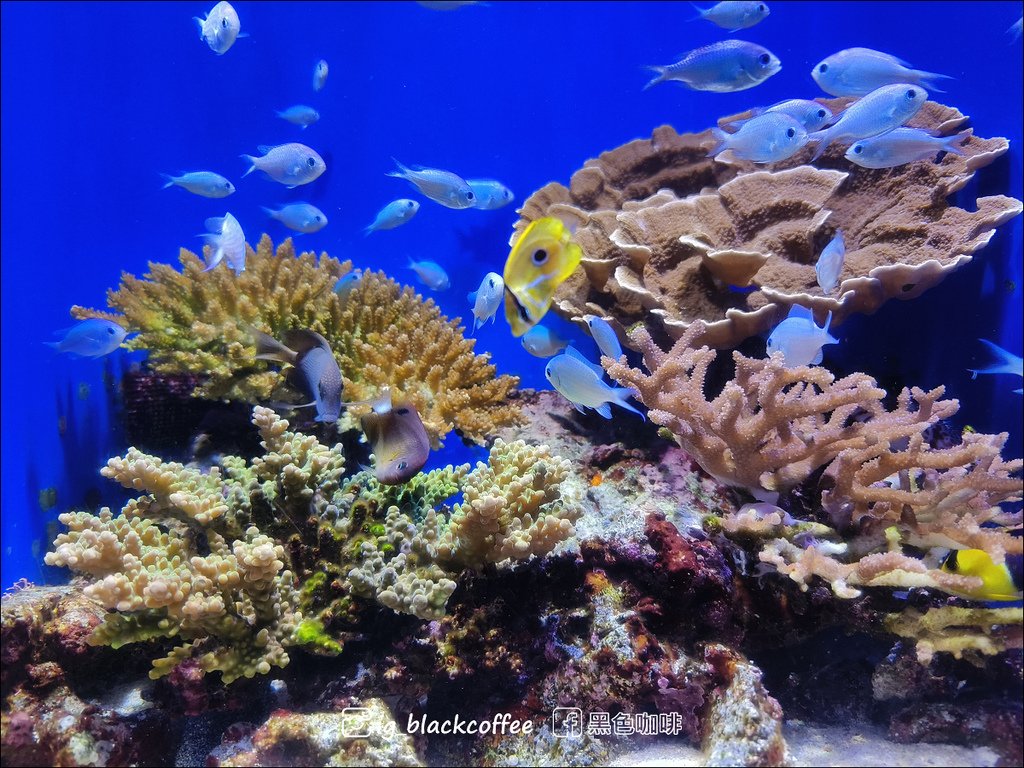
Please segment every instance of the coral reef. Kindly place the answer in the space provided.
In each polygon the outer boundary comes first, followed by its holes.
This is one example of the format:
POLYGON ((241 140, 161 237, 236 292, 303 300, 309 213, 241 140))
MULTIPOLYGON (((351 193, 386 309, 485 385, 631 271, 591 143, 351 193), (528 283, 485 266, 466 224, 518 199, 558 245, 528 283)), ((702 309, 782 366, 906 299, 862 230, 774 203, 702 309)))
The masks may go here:
MULTIPOLYGON (((978 198, 974 212, 954 206, 947 198, 963 188, 975 173, 1007 151, 1008 141, 970 136, 962 143, 963 156, 947 154, 940 163, 919 162, 884 170, 863 169, 845 160, 840 145, 831 146, 813 167, 807 164, 814 149, 811 145, 785 161, 760 167, 745 161, 730 164, 716 162, 706 154, 716 141, 710 129, 696 134, 678 134, 669 126, 660 126, 649 139, 635 140, 586 162, 566 186, 551 182, 524 201, 512 240, 531 222, 543 216, 556 216, 578 227, 574 237, 584 251, 582 266, 556 292, 553 306, 561 315, 581 325, 587 313, 607 318, 627 344, 626 329, 641 322, 660 344, 678 338, 696 320, 706 321, 699 342, 715 347, 731 347, 781 321, 794 303, 811 308, 819 318, 831 311, 834 326, 853 313, 872 313, 888 299, 913 299, 968 262, 988 242, 997 227, 1022 212, 1021 202, 1001 195, 978 198), (814 267, 819 251, 841 229, 848 246, 838 291, 826 296, 817 285, 814 267), (729 286, 753 286, 751 291, 733 291, 729 286)), ((949 135, 969 119, 954 109, 930 101, 909 124, 949 135)), ((850 99, 821 99, 835 113, 850 99)), ((722 125, 743 115, 723 118, 722 125)))
POLYGON ((279 338, 288 329, 311 329, 327 338, 343 372, 344 396, 349 401, 373 400, 388 385, 396 396, 415 405, 431 438, 437 442, 454 429, 467 438, 479 442, 498 427, 517 421, 518 413, 505 400, 517 383, 516 377, 497 374, 487 355, 473 355, 475 340, 464 338, 461 326, 442 315, 436 305, 378 272, 365 271, 345 300, 332 291, 337 279, 351 272, 351 263, 307 252, 297 256, 290 238, 275 249, 265 234, 254 251, 248 247, 247 269, 237 276, 227 267, 206 272, 202 259, 183 248, 180 255, 181 272, 169 265, 152 263, 145 278, 124 274, 119 288, 108 292, 108 304, 118 315, 75 306, 71 313, 77 318, 102 317, 114 319, 138 335, 126 342, 127 348, 149 350, 150 364, 158 373, 191 374, 205 378, 194 395, 254 402, 294 397, 284 386, 284 376, 255 358, 255 343, 248 329, 250 325, 279 338))
POLYGON ((945 606, 923 612, 912 609, 887 617, 886 628, 895 634, 912 639, 915 643, 916 655, 919 662, 927 666, 938 652, 949 652, 957 659, 966 654, 996 655, 1009 648, 1024 648, 1024 609, 1011 607, 997 608, 970 608, 955 606, 945 606))

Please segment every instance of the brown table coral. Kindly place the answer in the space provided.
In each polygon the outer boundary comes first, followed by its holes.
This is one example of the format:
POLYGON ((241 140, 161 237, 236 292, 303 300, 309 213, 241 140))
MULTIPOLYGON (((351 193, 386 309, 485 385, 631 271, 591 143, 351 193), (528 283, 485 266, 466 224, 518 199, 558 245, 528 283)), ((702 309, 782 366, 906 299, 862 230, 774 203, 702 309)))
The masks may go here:
POLYGON ((447 319, 430 298, 425 300, 408 287, 402 287, 381 272, 364 272, 345 301, 332 291, 337 279, 351 271, 351 263, 309 252, 296 256, 290 238, 275 249, 265 234, 254 251, 248 247, 247 270, 238 276, 225 267, 204 272, 205 265, 194 253, 181 249, 181 272, 169 265, 151 263, 144 279, 124 273, 120 288, 108 292, 108 304, 121 315, 74 306, 72 313, 76 318, 107 317, 140 334, 124 344, 130 349, 148 349, 150 365, 159 372, 201 374, 205 381, 194 393, 201 397, 235 399, 252 403, 287 397, 282 374, 256 358, 255 344, 246 326, 252 325, 278 338, 288 329, 312 329, 327 338, 343 372, 345 401, 373 400, 385 385, 415 404, 432 439, 439 441, 453 429, 478 443, 499 427, 516 422, 519 410, 506 399, 519 380, 509 375, 498 376, 487 355, 473 355, 475 340, 465 338, 459 322, 447 319))
MULTIPOLYGON (((587 313, 609 318, 623 342, 626 328, 641 321, 660 343, 678 338, 695 319, 707 323, 699 343, 728 348, 775 325, 794 303, 812 308, 820 319, 831 310, 834 326, 854 312, 873 313, 889 298, 913 299, 970 260, 990 239, 996 227, 1022 212, 1021 202, 1002 195, 978 198, 975 212, 956 207, 947 199, 1008 149, 1007 139, 969 136, 962 143, 963 156, 948 154, 938 163, 920 162, 885 170, 860 169, 843 158, 845 146, 831 146, 814 166, 807 165, 815 147, 808 146, 786 161, 761 166, 745 161, 725 165, 706 156, 716 141, 710 129, 694 134, 678 134, 668 125, 656 128, 650 139, 635 140, 588 161, 572 177, 568 187, 551 182, 525 201, 512 240, 534 219, 550 214, 577 226, 575 238, 585 252, 581 267, 557 290, 553 306, 558 313, 580 324, 587 313), (839 229, 844 235, 848 250, 839 288, 827 296, 817 285, 814 265, 821 250, 839 229)), ((956 110, 931 102, 908 124, 950 135, 968 119, 956 110)), ((835 112, 851 100, 822 99, 835 112)))

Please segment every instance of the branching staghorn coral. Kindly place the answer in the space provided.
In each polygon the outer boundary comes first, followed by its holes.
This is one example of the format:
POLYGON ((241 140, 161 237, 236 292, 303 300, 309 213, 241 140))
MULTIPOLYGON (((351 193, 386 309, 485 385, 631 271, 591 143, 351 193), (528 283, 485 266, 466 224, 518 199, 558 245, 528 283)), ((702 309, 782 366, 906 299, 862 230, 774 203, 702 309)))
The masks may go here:
POLYGON ((1021 460, 1004 461, 999 454, 1007 435, 967 434, 959 445, 934 449, 923 437, 926 429, 958 412, 958 401, 942 399, 943 388, 903 390, 891 411, 882 402, 886 394, 871 377, 859 372, 838 380, 821 366, 785 368, 778 353, 762 361, 733 352, 737 373, 713 399, 705 395, 705 376, 718 352, 693 345, 703 334, 702 322, 694 322, 668 352, 662 350, 643 326, 632 330, 631 339, 641 351, 649 373, 606 358, 605 366, 613 380, 634 389, 649 410, 650 420, 667 428, 710 475, 762 497, 788 491, 824 467, 820 483, 822 506, 834 528, 784 524, 783 516, 730 515, 723 528, 733 534, 777 535, 764 544, 759 556, 805 588, 814 575, 826 579, 841 598, 860 595, 855 586, 928 586, 961 593, 980 586, 978 579, 946 573, 900 551, 903 546, 983 549, 999 564, 1007 553, 1021 553, 1023 540, 1009 529, 1019 527, 1021 516, 1003 511, 998 504, 1022 499, 1021 460))
MULTIPOLYGON (((913 299, 967 262, 989 241, 996 227, 1022 212, 1021 202, 1005 196, 980 197, 973 212, 953 206, 947 198, 964 187, 976 171, 1007 152, 1008 141, 968 136, 961 146, 964 156, 947 155, 938 163, 924 161, 884 170, 861 169, 843 158, 845 147, 836 144, 811 166, 812 145, 779 164, 759 165, 744 161, 724 165, 706 155, 717 142, 710 129, 697 134, 678 134, 669 126, 660 126, 649 139, 638 139, 586 161, 567 186, 551 182, 524 201, 512 242, 532 220, 554 215, 576 226, 574 238, 584 251, 581 267, 556 290, 553 308, 581 326, 586 313, 608 318, 624 342, 628 327, 640 321, 660 343, 679 338, 695 319, 707 322, 700 343, 728 348, 775 325, 795 303, 812 308, 820 318, 831 310, 835 326, 853 313, 872 313, 889 298, 913 299), (819 253, 839 229, 844 233, 847 251, 839 289, 828 296, 818 287, 814 267, 819 253), (751 292, 735 292, 728 286, 754 286, 751 292)), ((954 109, 930 101, 909 124, 950 136, 968 119, 954 109)), ((851 100, 822 99, 836 113, 851 100)))
POLYGON ((332 291, 337 279, 351 271, 351 263, 307 252, 296 257, 290 238, 275 250, 265 234, 254 251, 247 247, 246 270, 238 276, 226 267, 207 271, 198 256, 182 248, 180 272, 169 265, 151 263, 144 279, 123 273, 120 288, 108 292, 108 303, 119 315, 75 306, 71 312, 76 318, 107 317, 140 334, 126 343, 127 348, 150 350, 150 364, 159 372, 200 374, 206 378, 196 395, 255 402, 286 396, 282 374, 256 358, 255 344, 247 328, 251 325, 279 339, 289 329, 312 329, 327 338, 342 370, 347 401, 376 399, 385 385, 417 407, 428 433, 437 442, 453 429, 477 443, 500 426, 517 422, 519 410, 506 398, 519 379, 497 374, 487 355, 473 355, 475 340, 465 338, 460 325, 442 315, 436 305, 378 272, 364 272, 345 301, 332 291))
POLYGON ((195 659, 203 672, 220 671, 226 683, 288 664, 287 646, 301 645, 321 653, 339 653, 346 631, 356 628, 367 600, 426 620, 442 617, 461 568, 541 556, 573 533, 572 522, 580 511, 567 480, 568 462, 520 442, 496 441, 487 464, 446 468, 419 475, 403 486, 381 486, 367 470, 346 479, 341 446, 325 447, 314 437, 291 431, 288 422, 269 409, 257 406, 252 414, 266 453, 250 461, 228 456, 207 472, 147 455, 134 449, 109 461, 101 474, 144 494, 128 502, 118 517, 110 511, 66 513, 59 518, 70 530, 58 536, 46 564, 65 566, 95 579, 84 591, 110 611, 89 642, 117 646, 159 637, 181 638, 182 644, 154 663, 151 677, 163 676, 186 659, 195 659), (486 537, 465 535, 462 510, 480 500, 497 513, 486 537), (447 508, 433 509, 464 488, 467 502, 457 507, 450 529, 447 508))

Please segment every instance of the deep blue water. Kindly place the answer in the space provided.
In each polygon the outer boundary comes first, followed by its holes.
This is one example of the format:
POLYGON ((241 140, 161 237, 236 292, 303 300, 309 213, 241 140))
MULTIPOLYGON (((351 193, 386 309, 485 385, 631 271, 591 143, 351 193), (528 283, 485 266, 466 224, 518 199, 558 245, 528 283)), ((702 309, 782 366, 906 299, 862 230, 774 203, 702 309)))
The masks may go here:
MULTIPOLYGON (((56 513, 116 490, 96 473, 109 456, 124 450, 105 384, 143 355, 118 352, 103 360, 68 359, 41 344, 71 322, 67 310, 75 303, 99 307, 123 270, 141 275, 148 260, 176 263, 179 246, 197 249, 204 219, 233 212, 253 244, 264 230, 280 242, 289 232, 265 218, 259 207, 304 199, 324 209, 331 222, 323 231, 298 238, 297 247, 325 251, 410 282, 406 256, 438 260, 452 275, 452 289, 434 296, 447 314, 468 317, 466 297, 487 270, 502 271, 516 206, 497 211, 451 210, 424 200, 418 216, 405 227, 364 238, 362 230, 389 199, 417 196, 405 182, 384 176, 398 160, 503 180, 521 200, 550 180, 565 181, 587 159, 670 122, 680 131, 704 129, 722 115, 788 98, 822 96, 809 74, 812 64, 841 49, 859 45, 893 53, 919 68, 953 75, 940 99, 970 115, 977 134, 1010 138, 1011 153, 982 174, 981 193, 1022 197, 1022 47, 1005 32, 1021 15, 1021 2, 921 3, 770 2, 770 18, 733 36, 765 45, 782 60, 783 71, 754 89, 732 94, 693 92, 668 84, 644 91, 645 65, 670 63, 682 52, 730 36, 710 23, 695 20, 688 2, 499 2, 442 13, 412 3, 234 2, 247 37, 218 57, 199 39, 191 17, 210 10, 209 3, 2 3, 2 396, 2 587, 21 577, 43 580, 39 565, 56 513), (320 151, 329 169, 316 183, 290 191, 256 173, 246 178, 240 154, 296 139, 320 151), (222 201, 162 188, 158 173, 200 169, 219 171, 236 183, 238 193, 222 201), (303 132, 274 115, 295 102, 318 108, 321 121, 303 132), (311 69, 320 57, 331 64, 326 88, 314 94, 311 69), (56 507, 42 511, 39 491, 56 488, 56 507)), ((1021 455, 1021 402, 1014 377, 970 378, 965 369, 988 361, 979 335, 1021 352, 1022 220, 1018 217, 967 267, 919 300, 890 303, 874 316, 854 319, 840 328, 843 342, 825 361, 929 387, 942 383, 964 404, 957 421, 983 431, 1011 431, 1010 455, 1021 455)), ((526 354, 500 321, 478 332, 478 350, 491 350, 500 372, 518 373, 526 386, 545 386, 543 362, 526 354)), ((465 459, 454 446, 435 462, 465 459)))

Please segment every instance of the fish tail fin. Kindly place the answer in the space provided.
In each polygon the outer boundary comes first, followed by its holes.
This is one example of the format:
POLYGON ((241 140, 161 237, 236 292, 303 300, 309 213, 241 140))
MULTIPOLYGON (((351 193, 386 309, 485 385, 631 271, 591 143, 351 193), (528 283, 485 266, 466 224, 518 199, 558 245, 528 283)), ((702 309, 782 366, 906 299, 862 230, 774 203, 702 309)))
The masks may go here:
POLYGON ((260 206, 263 211, 265 212, 268 217, 272 218, 276 218, 277 211, 264 206, 260 206))
POLYGON ((245 162, 249 163, 249 167, 242 176, 243 178, 253 172, 257 168, 256 163, 257 159, 253 156, 246 154, 239 155, 245 162))
POLYGON ((697 15, 691 17, 687 20, 690 21, 699 20, 705 18, 707 14, 709 9, 707 9, 697 5, 696 3, 691 2, 690 4, 693 9, 697 12, 697 15))
POLYGON ((1021 362, 1020 358, 998 345, 986 339, 979 338, 979 341, 983 343, 998 360, 994 364, 982 369, 975 371, 971 369, 975 376, 979 373, 1020 373, 1021 362))
POLYGON ((808 136, 808 141, 814 141, 818 143, 814 154, 808 162, 813 162, 821 156, 832 140, 829 130, 823 130, 810 133, 808 136))
POLYGON ((400 178, 408 178, 408 174, 410 173, 410 169, 392 156, 392 159, 399 170, 389 172, 385 175, 400 178))
POLYGON ((613 388, 612 391, 615 397, 615 404, 626 410, 633 412, 640 416, 646 422, 646 418, 642 412, 628 402, 628 398, 636 396, 636 392, 630 388, 613 388))
POLYGON ((969 129, 948 137, 944 140, 943 149, 948 152, 962 156, 965 154, 961 148, 963 141, 972 135, 973 131, 969 129))
POLYGON ((175 185, 175 179, 172 175, 164 173, 160 173, 161 177, 167 181, 161 188, 164 189, 171 187, 175 185))
POLYGON ((939 80, 951 80, 956 78, 947 75, 920 70, 914 70, 913 72, 919 85, 931 92, 945 93, 944 89, 940 88, 936 81, 939 80))
POLYGON ((706 157, 712 157, 720 153, 726 148, 730 135, 718 127, 712 129, 712 134, 717 142, 714 148, 707 153, 706 157))
POLYGON ((42 342, 47 346, 57 351, 61 351, 61 346, 60 346, 62 342, 42 342))
POLYGON ((371 224, 364 228, 364 237, 368 236, 370 234, 376 230, 373 224, 371 224))
POLYGON ((657 73, 657 76, 650 80, 643 88, 644 91, 661 82, 665 81, 667 73, 668 67, 652 65, 645 67, 646 70, 657 73))
POLYGON ((246 327, 256 344, 256 359, 270 360, 285 363, 292 363, 297 358, 297 353, 276 339, 252 326, 246 327))

